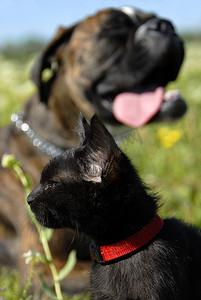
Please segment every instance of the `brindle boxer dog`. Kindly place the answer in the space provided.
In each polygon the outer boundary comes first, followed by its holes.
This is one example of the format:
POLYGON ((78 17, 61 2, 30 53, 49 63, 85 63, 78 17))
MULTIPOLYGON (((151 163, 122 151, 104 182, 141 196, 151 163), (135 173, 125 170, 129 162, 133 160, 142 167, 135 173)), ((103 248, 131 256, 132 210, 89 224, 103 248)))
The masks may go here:
MULTIPOLYGON (((176 33, 173 26, 169 21, 159 18, 154 14, 146 13, 129 7, 121 9, 106 9, 69 28, 59 28, 56 35, 43 52, 36 64, 33 71, 33 79, 38 88, 38 92, 26 103, 22 114, 12 114, 12 125, 0 131, 0 153, 13 153, 21 163, 24 171, 33 178, 33 186, 38 182, 41 171, 50 158, 77 144, 78 140, 77 133, 73 130, 76 125, 79 112, 82 111, 89 119, 95 111, 105 123, 115 126, 120 133, 122 123, 131 127, 139 127, 153 121, 173 120, 182 116, 186 110, 186 104, 180 97, 178 92, 164 94, 164 88, 169 81, 175 80, 183 60, 184 51, 182 42, 176 33), (47 71, 51 76, 47 78, 47 71)), ((0 194, 0 231, 1 235, 0 252, 0 261, 11 266, 16 265, 21 254, 32 248, 38 249, 38 237, 34 229, 30 230, 30 223, 25 213, 25 204, 23 188, 10 170, 0 168, 1 183, 0 194)), ((78 252, 78 264, 66 281, 65 285, 68 291, 79 292, 88 286, 88 243, 85 239, 75 238, 75 233, 69 229, 55 232, 50 244, 53 255, 58 268, 64 264, 70 249, 75 248, 78 252)), ((24 262, 21 261, 21 267, 26 275, 24 262)))

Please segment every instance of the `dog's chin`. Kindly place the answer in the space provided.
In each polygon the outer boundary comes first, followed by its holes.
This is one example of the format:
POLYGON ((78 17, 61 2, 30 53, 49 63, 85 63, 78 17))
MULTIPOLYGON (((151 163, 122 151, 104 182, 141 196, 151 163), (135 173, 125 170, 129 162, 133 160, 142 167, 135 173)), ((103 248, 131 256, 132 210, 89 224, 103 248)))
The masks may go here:
POLYGON ((187 109, 187 105, 185 101, 180 97, 171 100, 166 102, 166 101, 163 102, 159 111, 153 117, 149 122, 149 123, 154 122, 170 122, 175 121, 181 118, 186 113, 187 109))

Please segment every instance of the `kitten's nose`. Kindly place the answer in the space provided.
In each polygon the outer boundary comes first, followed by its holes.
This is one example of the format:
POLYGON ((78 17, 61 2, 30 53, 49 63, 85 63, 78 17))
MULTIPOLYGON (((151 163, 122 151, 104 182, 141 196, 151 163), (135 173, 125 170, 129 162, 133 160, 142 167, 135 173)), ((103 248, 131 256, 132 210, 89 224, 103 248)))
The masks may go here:
POLYGON ((33 190, 28 196, 27 199, 27 203, 30 205, 34 202, 37 197, 37 196, 41 194, 41 184, 40 184, 36 186, 33 190))
POLYGON ((30 205, 33 203, 34 199, 33 195, 31 194, 33 193, 30 193, 27 198, 27 203, 30 205))

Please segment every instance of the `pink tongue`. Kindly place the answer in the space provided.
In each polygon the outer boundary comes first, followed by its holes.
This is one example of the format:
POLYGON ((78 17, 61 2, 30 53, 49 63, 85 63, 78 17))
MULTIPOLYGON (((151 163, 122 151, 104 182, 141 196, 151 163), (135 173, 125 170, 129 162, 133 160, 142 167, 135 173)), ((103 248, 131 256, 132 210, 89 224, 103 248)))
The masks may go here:
POLYGON ((122 123, 129 126, 134 127, 139 127, 145 125, 159 110, 163 101, 164 91, 163 87, 158 87, 155 91, 151 92, 147 92, 139 94, 130 92, 122 93, 116 96, 114 100, 113 107, 113 112, 116 119, 122 123))

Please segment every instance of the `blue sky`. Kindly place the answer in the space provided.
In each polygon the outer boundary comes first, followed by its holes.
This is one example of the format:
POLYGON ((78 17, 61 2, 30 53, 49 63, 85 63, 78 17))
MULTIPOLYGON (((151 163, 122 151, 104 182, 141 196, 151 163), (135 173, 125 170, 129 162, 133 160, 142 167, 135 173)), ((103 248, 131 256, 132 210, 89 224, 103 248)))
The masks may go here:
POLYGON ((53 35, 59 25, 68 26, 82 19, 86 16, 94 13, 98 10, 107 7, 119 7, 129 5, 148 11, 152 11, 163 17, 170 19, 174 24, 179 32, 190 30, 192 31, 200 29, 201 31, 201 4, 200 0, 193 0, 189 1, 185 0, 137 0, 133 1, 125 0, 55 0, 57 1, 49 0, 0 0, 0 45, 9 41, 17 41, 27 37, 38 36, 43 38, 50 39, 53 35))

